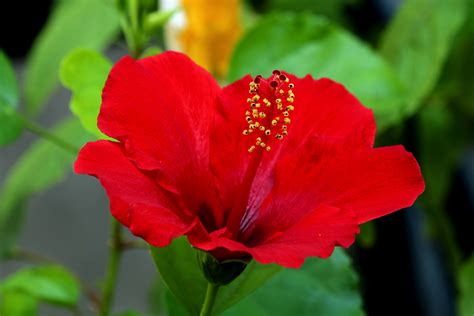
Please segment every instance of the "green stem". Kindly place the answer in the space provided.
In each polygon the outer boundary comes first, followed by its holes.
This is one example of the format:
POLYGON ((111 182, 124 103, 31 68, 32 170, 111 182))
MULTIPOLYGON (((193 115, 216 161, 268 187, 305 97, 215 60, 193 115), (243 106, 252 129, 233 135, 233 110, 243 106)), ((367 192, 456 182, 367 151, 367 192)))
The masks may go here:
POLYGON ((35 134, 51 142, 69 152, 75 155, 77 155, 80 149, 74 145, 66 141, 52 133, 46 129, 26 118, 23 118, 23 125, 26 129, 35 134))
POLYGON ((212 312, 212 309, 214 305, 217 294, 219 289, 219 285, 210 283, 208 283, 205 299, 200 313, 200 316, 210 316, 212 312))
POLYGON ((106 272, 106 276, 103 288, 102 295, 100 310, 100 316, 109 316, 112 302, 114 296, 118 273, 122 250, 121 243, 122 245, 121 227, 120 223, 113 218, 111 220, 111 237, 109 249, 109 253, 108 264, 106 272))

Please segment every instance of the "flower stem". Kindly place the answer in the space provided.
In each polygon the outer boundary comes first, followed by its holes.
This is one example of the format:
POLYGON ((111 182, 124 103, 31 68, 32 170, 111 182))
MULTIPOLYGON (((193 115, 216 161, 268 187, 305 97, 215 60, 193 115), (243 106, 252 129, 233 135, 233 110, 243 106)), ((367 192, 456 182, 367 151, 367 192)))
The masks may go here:
POLYGON ((113 218, 111 218, 111 238, 109 248, 109 253, 108 264, 106 272, 106 276, 103 288, 100 309, 100 316, 109 316, 112 302, 114 296, 118 273, 122 250, 121 243, 122 245, 121 224, 113 218))
POLYGON ((200 316, 210 316, 216 299, 219 287, 219 285, 215 284, 209 282, 207 288, 205 299, 200 313, 200 316))
POLYGON ((35 134, 51 142, 65 150, 75 155, 77 155, 79 151, 79 148, 72 144, 64 140, 53 133, 35 123, 27 118, 23 117, 23 125, 26 129, 35 134))

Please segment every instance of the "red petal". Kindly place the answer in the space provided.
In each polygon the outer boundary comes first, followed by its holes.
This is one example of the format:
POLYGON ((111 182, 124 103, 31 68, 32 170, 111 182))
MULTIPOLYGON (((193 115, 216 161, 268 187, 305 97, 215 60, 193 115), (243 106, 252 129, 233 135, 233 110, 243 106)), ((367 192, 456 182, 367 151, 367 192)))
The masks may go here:
POLYGON ((177 206, 170 193, 160 189, 153 177, 147 175, 138 169, 125 155, 124 150, 120 144, 107 141, 99 141, 86 144, 81 151, 75 163, 75 172, 92 175, 98 178, 108 194, 110 201, 111 213, 123 224, 129 227, 134 234, 142 237, 155 246, 164 246, 170 243, 172 238, 182 235, 188 231, 193 224, 191 214, 186 213, 177 206))
POLYGON ((293 89, 295 96, 294 105, 295 109, 291 114, 292 123, 289 127, 289 132, 282 145, 282 150, 286 153, 292 153, 298 148, 306 146, 307 141, 314 137, 321 138, 335 142, 345 143, 354 147, 362 147, 371 148, 374 142, 376 127, 372 110, 365 107, 342 85, 327 78, 316 80, 309 75, 301 79, 288 75, 295 85, 293 89))
POLYGON ((279 232, 275 232, 271 237, 259 244, 254 246, 248 246, 233 240, 225 238, 219 236, 209 235, 204 238, 191 233, 188 238, 191 244, 201 249, 209 251, 226 249, 231 252, 228 256, 232 257, 232 251, 237 258, 244 253, 251 255, 256 260, 263 264, 275 263, 290 268, 299 268, 307 257, 320 257, 325 258, 330 256, 335 246, 339 245, 344 247, 348 247, 354 242, 355 236, 359 231, 355 218, 350 216, 347 212, 343 212, 336 208, 327 206, 321 206, 311 212, 299 221, 285 231, 279 232))
POLYGON ((339 144, 347 148, 372 148, 375 132, 375 123, 372 111, 362 106, 358 100, 341 85, 328 79, 315 80, 310 76, 300 79, 291 75, 287 75, 295 85, 293 90, 295 94, 295 110, 290 113, 292 122, 288 129, 289 133, 282 141, 272 140, 272 149, 269 153, 265 152, 261 155, 261 161, 250 188, 244 185, 239 187, 242 183, 251 159, 254 159, 262 153, 248 153, 249 143, 248 137, 242 135, 242 131, 248 127, 245 121, 245 112, 248 108, 246 101, 249 96, 248 87, 251 77, 247 76, 223 89, 219 97, 218 112, 211 138, 211 165, 221 195, 226 205, 231 205, 236 200, 244 199, 248 206, 243 219, 241 212, 235 216, 228 216, 231 220, 230 226, 235 226, 241 219, 243 228, 247 228, 255 220, 259 208, 263 200, 271 190, 274 182, 274 176, 273 172, 275 163, 284 157, 305 148, 314 137, 339 144))
POLYGON ((169 52, 136 61, 129 57, 122 58, 112 69, 103 91, 103 100, 98 121, 99 128, 106 134, 124 143, 127 156, 134 160, 141 170, 159 170, 167 184, 175 187, 184 197, 188 208, 197 210, 202 200, 213 200, 214 189, 209 174, 209 131, 214 115, 214 104, 220 88, 210 74, 183 54, 173 52, 169 52))
POLYGON ((279 162, 276 172, 275 186, 265 205, 253 230, 266 230, 259 226, 270 221, 274 227, 287 227, 306 214, 316 205, 324 204, 337 207, 344 211, 354 212, 359 224, 412 205, 416 198, 424 191, 424 184, 419 167, 414 157, 401 146, 386 147, 367 150, 347 150, 334 144, 325 144, 319 140, 314 142, 295 154, 279 162))

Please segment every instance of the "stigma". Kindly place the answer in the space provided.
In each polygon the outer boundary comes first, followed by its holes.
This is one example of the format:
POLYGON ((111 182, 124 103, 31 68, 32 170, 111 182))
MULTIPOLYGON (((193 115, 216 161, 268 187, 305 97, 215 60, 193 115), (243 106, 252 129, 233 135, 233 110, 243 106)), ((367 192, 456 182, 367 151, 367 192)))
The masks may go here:
POLYGON ((258 150, 271 151, 272 145, 276 142, 282 141, 288 133, 288 129, 291 122, 291 112, 295 110, 294 104, 295 96, 293 91, 294 85, 285 74, 278 70, 274 70, 271 77, 266 79, 259 75, 254 78, 249 84, 249 95, 246 106, 248 107, 245 113, 245 121, 248 127, 243 130, 242 134, 250 138, 248 152, 252 153, 258 150))

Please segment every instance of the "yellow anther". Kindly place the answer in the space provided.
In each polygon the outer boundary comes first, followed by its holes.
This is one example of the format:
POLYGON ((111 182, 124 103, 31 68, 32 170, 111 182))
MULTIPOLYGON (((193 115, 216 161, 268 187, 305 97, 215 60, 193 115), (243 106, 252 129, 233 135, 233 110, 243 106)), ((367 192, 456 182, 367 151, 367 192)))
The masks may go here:
POLYGON ((279 134, 278 133, 275 137, 279 140, 283 139, 283 135, 279 134))
POLYGON ((282 89, 280 89, 279 92, 280 94, 284 94, 284 90, 282 89))
POLYGON ((288 111, 284 111, 286 112, 283 112, 284 117, 285 116, 289 116, 289 112, 288 111))
POLYGON ((256 107, 256 103, 251 103, 250 106, 252 107, 256 107))
POLYGON ((258 122, 256 122, 254 123, 255 127, 259 127, 260 125, 260 123, 258 122))
POLYGON ((263 130, 264 132, 265 128, 264 126, 260 126, 259 128, 262 132, 263 130))
POLYGON ((266 116, 267 115, 263 112, 260 112, 259 115, 260 118, 265 118, 266 116))
POLYGON ((255 129, 255 125, 253 124, 249 124, 249 128, 252 130, 255 129))
POLYGON ((282 130, 287 130, 288 126, 284 125, 281 126, 282 130))
POLYGON ((261 104, 260 103, 256 103, 256 108, 260 108, 261 106, 261 104))
POLYGON ((249 133, 249 131, 248 130, 244 130, 243 133, 243 135, 248 135, 249 133))
POLYGON ((267 136, 271 134, 271 132, 268 128, 266 131, 265 129, 265 135, 267 135, 267 136))
POLYGON ((255 150, 256 147, 253 145, 249 147, 248 152, 251 153, 255 150))
POLYGON ((268 147, 267 145, 266 150, 268 153, 271 149, 271 147, 269 146, 268 147))
POLYGON ((250 111, 246 111, 245 114, 247 116, 251 115, 251 112, 250 111))
POLYGON ((292 97, 288 97, 287 100, 289 102, 294 102, 294 98, 292 97))
POLYGON ((263 142, 261 142, 260 145, 261 147, 265 147, 267 145, 263 142))
POLYGON ((288 111, 293 111, 294 110, 294 106, 292 105, 288 105, 287 108, 288 111))
POLYGON ((283 130, 285 131, 282 131, 283 136, 284 135, 288 135, 288 131, 287 130, 283 130))
POLYGON ((287 117, 284 118, 284 123, 286 124, 290 124, 291 123, 291 119, 287 117))
POLYGON ((291 83, 287 86, 291 89, 294 88, 294 84, 291 83))
POLYGON ((260 98, 260 96, 258 95, 254 95, 256 96, 253 96, 252 100, 254 101, 258 101, 260 98))
POLYGON ((278 97, 275 101, 277 102, 275 103, 280 103, 283 101, 279 98, 278 97))
POLYGON ((246 120, 247 122, 251 122, 252 120, 253 119, 249 116, 246 116, 246 120))
POLYGON ((277 120, 273 119, 271 123, 273 126, 276 126, 278 122, 277 120))

